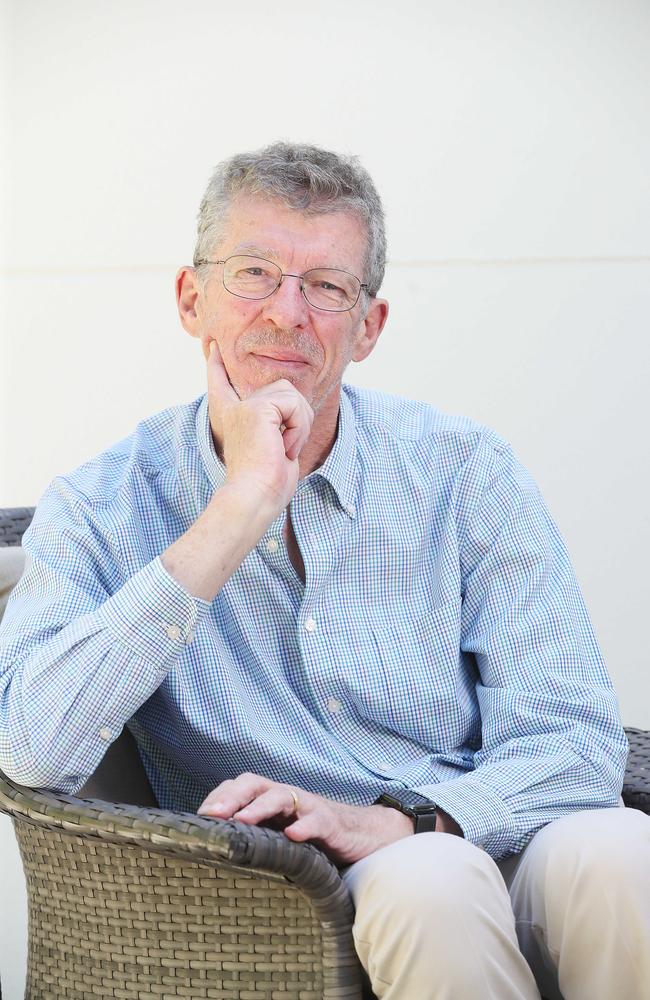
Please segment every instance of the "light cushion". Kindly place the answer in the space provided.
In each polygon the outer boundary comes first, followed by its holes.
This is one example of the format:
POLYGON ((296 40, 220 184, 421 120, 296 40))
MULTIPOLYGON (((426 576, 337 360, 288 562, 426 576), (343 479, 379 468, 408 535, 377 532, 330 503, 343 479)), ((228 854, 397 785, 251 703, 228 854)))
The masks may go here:
POLYGON ((25 562, 25 554, 22 548, 18 546, 0 547, 0 618, 2 617, 10 592, 18 581, 23 571, 25 562))

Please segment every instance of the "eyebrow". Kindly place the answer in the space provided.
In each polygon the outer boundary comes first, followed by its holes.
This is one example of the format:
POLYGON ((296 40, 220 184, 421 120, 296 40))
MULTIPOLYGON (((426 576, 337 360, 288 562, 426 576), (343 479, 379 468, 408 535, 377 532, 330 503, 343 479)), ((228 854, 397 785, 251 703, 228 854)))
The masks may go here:
MULTIPOLYGON (((233 248, 228 256, 234 256, 239 254, 250 255, 267 259, 274 261, 278 260, 280 255, 272 248, 259 246, 254 244, 242 243, 233 248)), ((336 270, 344 271, 345 273, 354 274, 349 268, 341 265, 333 264, 319 264, 313 269, 324 268, 330 268, 336 270)))
POLYGON ((266 258, 277 258, 279 255, 272 248, 259 246, 254 244, 239 244, 234 249, 231 254, 252 254, 250 255, 266 258))

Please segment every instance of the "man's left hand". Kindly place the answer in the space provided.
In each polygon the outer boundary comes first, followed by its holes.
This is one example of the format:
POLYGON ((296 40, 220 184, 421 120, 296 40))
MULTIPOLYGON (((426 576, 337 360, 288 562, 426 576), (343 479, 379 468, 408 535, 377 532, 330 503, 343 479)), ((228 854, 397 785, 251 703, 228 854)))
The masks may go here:
POLYGON ((275 782, 255 774, 245 773, 233 780, 225 780, 209 794, 198 809, 200 815, 222 819, 230 819, 254 825, 271 822, 279 823, 288 838, 296 842, 311 841, 324 851, 333 862, 339 865, 352 864, 379 849, 414 832, 413 823, 410 818, 396 810, 382 806, 357 806, 336 802, 293 786, 275 782))

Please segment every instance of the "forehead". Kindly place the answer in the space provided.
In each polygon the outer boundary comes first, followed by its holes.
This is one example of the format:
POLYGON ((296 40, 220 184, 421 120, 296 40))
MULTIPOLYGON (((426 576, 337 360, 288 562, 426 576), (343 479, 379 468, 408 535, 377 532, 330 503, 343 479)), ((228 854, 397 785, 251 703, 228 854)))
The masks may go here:
POLYGON ((366 246, 366 236, 364 224, 354 213, 343 211, 308 215, 289 207, 279 200, 256 196, 240 196, 232 204, 227 217, 222 244, 222 252, 229 255, 233 253, 254 253, 280 261, 286 266, 294 259, 303 261, 307 264, 326 264, 357 270, 362 269, 366 246))

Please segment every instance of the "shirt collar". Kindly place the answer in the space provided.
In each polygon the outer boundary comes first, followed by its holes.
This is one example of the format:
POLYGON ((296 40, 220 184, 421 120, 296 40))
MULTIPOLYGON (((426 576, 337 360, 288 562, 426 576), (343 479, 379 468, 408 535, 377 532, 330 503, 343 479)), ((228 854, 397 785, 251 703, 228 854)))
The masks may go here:
POLYGON ((307 478, 319 476, 330 484, 342 508, 350 517, 354 517, 356 512, 357 470, 356 431, 354 410, 343 385, 341 392, 337 435, 333 446, 324 463, 307 478))
MULTIPOLYGON (((343 510, 351 517, 355 517, 357 480, 356 433, 354 411, 343 386, 341 391, 337 434, 334 444, 323 465, 308 476, 304 483, 317 476, 328 482, 334 491, 343 510)), ((215 490, 221 488, 226 481, 226 469, 215 450, 209 418, 207 393, 200 402, 196 417, 196 428, 199 451, 210 483, 215 490)))

